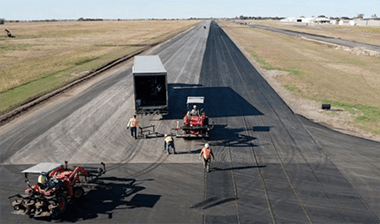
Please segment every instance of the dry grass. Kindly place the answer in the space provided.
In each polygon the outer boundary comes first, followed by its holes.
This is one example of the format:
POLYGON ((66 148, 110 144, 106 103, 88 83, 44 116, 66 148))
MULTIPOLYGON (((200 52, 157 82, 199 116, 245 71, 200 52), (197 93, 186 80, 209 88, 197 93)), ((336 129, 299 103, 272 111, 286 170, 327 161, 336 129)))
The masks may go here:
POLYGON ((47 92, 72 80, 78 78, 75 74, 97 68, 107 62, 135 52, 143 47, 138 45, 150 44, 162 40, 171 35, 194 25, 200 21, 189 20, 145 21, 93 21, 89 22, 71 21, 67 22, 15 23, 7 23, 1 27, 12 32, 17 38, 6 38, 5 32, 0 37, 0 112, 13 107, 30 97, 47 92), (32 88, 40 88, 38 90, 32 88))
POLYGON ((288 71, 290 75, 282 75, 277 77, 284 87, 296 94, 305 98, 321 102, 326 102, 357 115, 353 125, 375 133, 380 133, 380 63, 377 57, 350 54, 350 53, 322 45, 281 34, 226 22, 220 22, 224 30, 234 39, 266 69, 274 69, 288 71))
POLYGON ((380 27, 374 27, 352 26, 326 25, 307 25, 309 26, 301 25, 288 25, 279 21, 275 20, 250 20, 249 22, 272 26, 275 27, 292 30, 322 35, 349 40, 377 45, 380 45, 380 27))

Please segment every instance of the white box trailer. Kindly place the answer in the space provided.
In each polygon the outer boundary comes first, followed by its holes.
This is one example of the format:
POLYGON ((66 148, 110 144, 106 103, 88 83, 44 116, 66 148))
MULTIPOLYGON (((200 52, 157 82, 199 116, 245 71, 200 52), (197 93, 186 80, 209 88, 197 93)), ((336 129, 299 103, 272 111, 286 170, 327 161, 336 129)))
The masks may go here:
POLYGON ((133 72, 134 90, 135 110, 136 114, 156 114, 167 115, 169 111, 168 104, 167 72, 162 63, 158 55, 151 55, 147 56, 135 56, 134 61, 134 65, 132 69, 133 72))

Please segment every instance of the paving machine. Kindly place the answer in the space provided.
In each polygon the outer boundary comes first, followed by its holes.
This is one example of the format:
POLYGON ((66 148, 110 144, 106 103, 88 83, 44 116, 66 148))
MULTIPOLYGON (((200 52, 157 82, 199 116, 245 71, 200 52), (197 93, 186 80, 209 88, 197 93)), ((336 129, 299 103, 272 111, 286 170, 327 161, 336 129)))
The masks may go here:
POLYGON ((187 99, 187 112, 183 119, 183 124, 180 128, 177 123, 176 131, 177 129, 177 136, 175 137, 182 138, 202 138, 209 139, 209 133, 213 128, 214 126, 209 124, 209 118, 203 108, 204 104, 204 96, 188 96, 187 99))
POLYGON ((84 188, 92 188, 96 183, 97 178, 106 172, 105 164, 102 162, 100 167, 86 167, 78 166, 71 169, 67 167, 67 160, 64 165, 59 163, 40 163, 21 172, 25 174, 25 182, 27 186, 24 194, 19 194, 9 197, 11 204, 14 209, 13 213, 15 214, 28 215, 35 218, 46 217, 56 218, 65 211, 68 204, 84 195, 84 188), (38 176, 38 181, 36 184, 32 185, 29 180, 29 175, 33 175, 38 176))

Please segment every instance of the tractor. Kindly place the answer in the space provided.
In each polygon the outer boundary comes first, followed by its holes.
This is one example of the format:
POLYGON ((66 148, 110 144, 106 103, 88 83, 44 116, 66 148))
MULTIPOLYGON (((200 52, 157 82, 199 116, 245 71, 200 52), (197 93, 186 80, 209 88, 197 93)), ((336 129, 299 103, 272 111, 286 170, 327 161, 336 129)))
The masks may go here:
POLYGON ((183 121, 183 125, 179 128, 178 123, 176 128, 177 132, 176 138, 200 138, 209 139, 209 131, 213 129, 214 125, 209 125, 209 118, 203 108, 204 104, 204 96, 188 96, 187 99, 187 112, 184 116, 183 121), (182 129, 182 133, 180 133, 182 129))
POLYGON ((91 167, 83 167, 79 166, 72 169, 68 168, 66 160, 64 165, 59 163, 40 163, 21 172, 25 175, 25 182, 27 186, 24 194, 19 194, 8 197, 14 210, 12 213, 16 214, 27 215, 34 218, 45 217, 50 217, 54 219, 58 217, 65 211, 68 204, 84 195, 84 188, 92 188, 97 181, 97 178, 106 172, 105 164, 102 161, 101 166, 97 168, 91 167), (38 182, 31 186, 28 175, 38 175, 38 182))

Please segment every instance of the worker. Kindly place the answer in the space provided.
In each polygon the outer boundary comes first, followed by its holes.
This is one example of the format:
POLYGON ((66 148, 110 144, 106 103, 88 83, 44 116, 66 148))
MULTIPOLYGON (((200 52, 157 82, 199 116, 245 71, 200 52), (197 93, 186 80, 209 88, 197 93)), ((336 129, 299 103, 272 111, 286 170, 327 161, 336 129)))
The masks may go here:
POLYGON ((134 116, 129 120, 127 127, 130 128, 131 134, 132 137, 136 139, 137 139, 137 127, 140 127, 141 125, 139 121, 136 117, 136 115, 132 115, 134 116))
POLYGON ((40 190, 46 189, 47 187, 47 176, 46 176, 42 174, 38 176, 38 179, 37 184, 40 190))
POLYGON ((199 116, 199 110, 198 110, 196 105, 194 105, 193 108, 190 113, 191 116, 199 116))
POLYGON ((210 172, 210 170, 211 156, 214 160, 214 156, 211 148, 210 147, 209 143, 206 143, 202 149, 200 153, 200 156, 203 160, 204 168, 208 171, 206 172, 210 172))
POLYGON ((173 154, 176 154, 175 149, 174 143, 174 139, 169 135, 165 134, 164 145, 164 151, 166 151, 168 155, 169 153, 170 155, 170 151, 169 148, 171 147, 173 151, 173 154))

